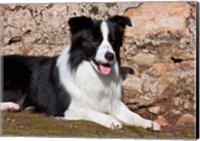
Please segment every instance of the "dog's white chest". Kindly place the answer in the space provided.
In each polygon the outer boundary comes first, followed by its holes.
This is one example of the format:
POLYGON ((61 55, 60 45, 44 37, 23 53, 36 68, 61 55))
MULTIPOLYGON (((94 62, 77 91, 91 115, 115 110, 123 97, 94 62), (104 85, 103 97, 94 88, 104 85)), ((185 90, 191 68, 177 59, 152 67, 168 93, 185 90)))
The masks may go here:
POLYGON ((113 100, 121 97, 121 91, 120 80, 119 76, 117 76, 115 68, 115 66, 113 66, 111 74, 110 74, 107 76, 100 74, 94 70, 89 62, 83 62, 77 69, 76 73, 75 73, 73 78, 74 84, 75 85, 79 88, 82 94, 81 93, 80 97, 77 95, 74 96, 78 96, 78 99, 82 99, 83 105, 86 105, 99 111, 105 112, 109 110, 112 102, 113 100))

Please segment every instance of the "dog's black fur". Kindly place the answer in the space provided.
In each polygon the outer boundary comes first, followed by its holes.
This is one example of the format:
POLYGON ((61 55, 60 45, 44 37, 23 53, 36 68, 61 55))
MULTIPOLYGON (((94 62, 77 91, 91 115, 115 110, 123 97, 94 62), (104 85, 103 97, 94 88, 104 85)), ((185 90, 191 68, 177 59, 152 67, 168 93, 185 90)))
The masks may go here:
POLYGON ((30 106, 34 106, 36 111, 40 112, 44 112, 48 115, 57 116, 63 116, 64 111, 66 110, 68 106, 70 101, 70 97, 64 89, 59 80, 58 71, 56 64, 57 57, 44 57, 20 56, 12 55, 10 56, 4 56, 3 60, 4 68, 4 83, 3 87, 4 91, 3 100, 4 102, 11 101, 15 103, 20 103, 22 108, 30 106))

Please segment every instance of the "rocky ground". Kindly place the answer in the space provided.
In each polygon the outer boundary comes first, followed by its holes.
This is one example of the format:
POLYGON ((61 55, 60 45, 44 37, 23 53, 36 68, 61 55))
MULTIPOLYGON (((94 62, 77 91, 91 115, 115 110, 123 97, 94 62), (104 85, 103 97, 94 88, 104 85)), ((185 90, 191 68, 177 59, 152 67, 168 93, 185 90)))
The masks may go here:
MULTIPOLYGON (((0 28, 1 50, 4 55, 10 54, 33 55, 53 56, 60 54, 65 44, 69 43, 69 34, 67 21, 70 17, 84 15, 89 16, 95 19, 103 19, 116 14, 129 16, 134 26, 126 28, 123 47, 121 49, 121 54, 123 78, 123 91, 124 93, 123 100, 128 106, 132 110, 147 118, 155 120, 161 124, 165 130, 163 130, 164 137, 189 137, 178 132, 187 129, 191 131, 194 138, 194 130, 196 122, 196 117, 195 113, 196 107, 195 95, 196 41, 196 9, 195 2, 152 2, 144 3, 138 2, 136 3, 112 3, 86 4, 82 3, 78 4, 35 4, 3 5, 0 6, 0 28)), ((17 116, 23 116, 30 119, 32 116, 19 113, 15 114, 5 114, 5 126, 4 127, 6 135, 11 134, 27 134, 17 130, 19 126, 13 127, 10 123, 10 118, 14 117, 15 123, 22 124, 17 116)), ((123 130, 118 132, 133 132, 132 128, 127 127, 126 131, 123 130)), ((36 127, 36 131, 32 130, 31 135, 38 131, 36 127)), ((134 128, 137 131, 143 133, 140 129, 134 128)), ((109 134, 111 134, 119 131, 110 131, 109 134)), ((84 127, 89 123, 84 123, 84 127)), ((144 131, 146 134, 151 132, 144 131)), ((29 129, 34 126, 28 126, 29 129)))

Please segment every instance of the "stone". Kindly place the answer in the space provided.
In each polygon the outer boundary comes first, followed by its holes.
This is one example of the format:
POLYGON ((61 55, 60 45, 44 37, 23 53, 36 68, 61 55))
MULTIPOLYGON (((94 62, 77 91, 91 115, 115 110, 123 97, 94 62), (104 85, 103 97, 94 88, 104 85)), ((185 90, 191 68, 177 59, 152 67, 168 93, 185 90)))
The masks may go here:
POLYGON ((195 55, 194 54, 186 53, 181 53, 183 54, 179 54, 175 56, 172 56, 176 59, 181 59, 182 61, 193 60, 195 59, 195 55))
POLYGON ((189 110, 190 108, 191 106, 192 108, 191 103, 189 100, 186 100, 184 103, 183 107, 185 108, 183 109, 189 110))
POLYGON ((64 24, 66 20, 64 17, 65 14, 67 14, 66 11, 67 10, 65 5, 63 4, 56 4, 51 7, 53 8, 48 9, 44 9, 46 10, 42 11, 42 17, 43 15, 42 19, 43 21, 45 26, 49 26, 53 28, 57 28, 64 24))
POLYGON ((167 89, 173 85, 177 85, 177 80, 176 80, 177 78, 171 75, 165 74, 161 76, 151 89, 152 92, 157 94, 159 97, 162 96, 166 97, 166 95, 163 95, 163 92, 167 89))
POLYGON ((167 63, 157 63, 152 66, 153 71, 156 71, 154 73, 157 75, 162 75, 166 73, 171 70, 175 69, 175 66, 173 64, 167 63))
POLYGON ((7 37, 9 37, 7 42, 4 43, 8 43, 11 38, 13 37, 17 37, 22 35, 21 32, 21 30, 17 28, 11 27, 7 26, 9 27, 4 28, 4 32, 3 30, 4 34, 4 36, 7 37))
POLYGON ((152 66, 155 62, 156 58, 155 55, 147 53, 140 53, 138 54, 132 58, 132 61, 137 64, 141 66, 152 66))
POLYGON ((175 107, 176 106, 180 105, 184 102, 183 101, 180 97, 177 97, 173 98, 173 99, 175 107))
POLYGON ((29 48, 25 47, 22 49, 22 55, 27 56, 29 54, 30 50, 29 48))
POLYGON ((176 116, 181 114, 181 111, 173 109, 171 110, 173 111, 171 111, 173 115, 175 115, 176 116))
POLYGON ((194 70, 196 66, 196 61, 192 61, 188 60, 190 61, 184 61, 180 63, 180 66, 185 70, 192 70, 190 69, 194 70))
POLYGON ((20 38, 19 42, 22 42, 23 35, 27 33, 28 32, 35 32, 37 27, 36 26, 35 20, 33 18, 29 10, 27 9, 21 10, 20 8, 20 10, 12 12, 11 13, 7 15, 6 20, 7 18, 7 27, 6 25, 3 31, 4 36, 3 37, 3 44, 6 45, 10 43, 14 39, 16 39, 16 37, 20 38))
POLYGON ((141 108, 136 111, 139 115, 144 115, 148 112, 146 108, 141 108))
POLYGON ((176 124, 180 126, 183 125, 189 124, 192 125, 196 125, 196 119, 194 115, 190 114, 185 114, 179 118, 176 123, 176 124))
POLYGON ((14 10, 15 9, 17 5, 15 4, 9 4, 9 8, 12 10, 14 10))
POLYGON ((158 123, 162 126, 168 126, 170 124, 164 119, 158 119, 160 118, 153 120, 158 123))
POLYGON ((131 36, 136 38, 140 38, 150 34, 154 34, 158 33, 162 31, 169 31, 173 33, 178 33, 176 32, 182 33, 186 27, 185 21, 190 15, 190 6, 185 2, 153 2, 149 3, 145 3, 136 8, 131 8, 127 10, 124 14, 126 16, 130 17, 131 21, 132 21, 133 25, 132 27, 128 27, 126 31, 126 36, 131 36))
POLYGON ((149 53, 150 51, 146 49, 141 50, 145 53, 149 53))
POLYGON ((129 89, 138 91, 140 94, 142 91, 142 86, 143 82, 142 81, 139 77, 132 75, 128 75, 128 76, 122 84, 125 89, 129 89))
POLYGON ((150 107, 148 108, 149 112, 154 113, 152 114, 157 114, 157 116, 160 112, 160 108, 161 110, 160 106, 152 106, 154 107, 150 107))
POLYGON ((10 27, 14 27, 20 29, 21 29, 22 33, 24 33, 29 30, 33 31, 33 33, 36 29, 36 24, 29 10, 27 9, 23 9, 25 10, 21 10, 13 12, 10 14, 7 20, 8 25, 12 26, 10 27))

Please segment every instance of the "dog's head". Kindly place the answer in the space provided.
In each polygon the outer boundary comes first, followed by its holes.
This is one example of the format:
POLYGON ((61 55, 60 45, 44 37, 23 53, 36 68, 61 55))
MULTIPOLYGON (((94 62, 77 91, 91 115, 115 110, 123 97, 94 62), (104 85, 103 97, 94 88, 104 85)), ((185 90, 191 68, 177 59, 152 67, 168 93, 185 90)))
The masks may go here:
POLYGON ((119 61, 117 62, 120 63, 120 47, 122 46, 124 31, 126 25, 131 26, 131 22, 129 18, 128 17, 120 16, 115 16, 111 17, 104 21, 98 20, 93 20, 90 18, 83 16, 79 17, 75 17, 70 19, 68 23, 70 27, 71 35, 71 41, 70 60, 72 69, 76 69, 77 66, 84 60, 89 61, 91 64, 95 69, 95 70, 104 75, 108 75, 111 71, 113 65, 115 61, 119 61))

